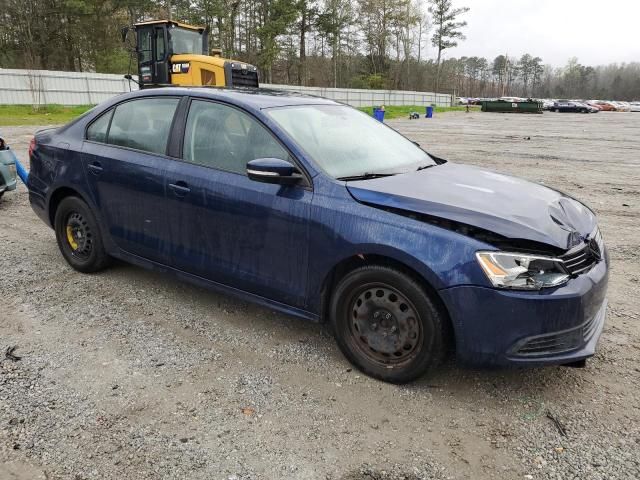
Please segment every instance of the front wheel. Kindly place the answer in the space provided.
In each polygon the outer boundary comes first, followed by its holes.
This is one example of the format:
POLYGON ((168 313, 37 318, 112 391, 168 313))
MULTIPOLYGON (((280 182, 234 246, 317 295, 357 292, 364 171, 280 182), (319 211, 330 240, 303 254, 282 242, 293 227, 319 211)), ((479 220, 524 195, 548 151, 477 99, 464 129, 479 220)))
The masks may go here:
POLYGON ((392 383, 404 383, 412 381, 423 375, 442 358, 443 346, 443 318, 427 292, 411 277, 395 269, 384 266, 364 266, 349 273, 338 283, 331 300, 330 319, 338 345, 343 353, 353 364, 367 375, 392 383))
POLYGON ((56 211, 54 225, 58 246, 63 256, 72 268, 83 273, 92 273, 103 269, 109 264, 109 257, 105 252, 98 224, 96 219, 89 207, 84 201, 76 197, 67 197, 62 200, 56 211))

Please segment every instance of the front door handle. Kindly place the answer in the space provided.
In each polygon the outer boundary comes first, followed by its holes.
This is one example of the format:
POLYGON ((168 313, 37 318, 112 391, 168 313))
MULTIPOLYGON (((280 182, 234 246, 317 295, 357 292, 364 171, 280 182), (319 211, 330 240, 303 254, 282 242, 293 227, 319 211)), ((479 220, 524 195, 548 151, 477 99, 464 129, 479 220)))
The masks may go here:
POLYGON ((190 189, 186 183, 182 181, 178 181, 178 182, 167 185, 171 188, 175 195, 179 197, 183 197, 189 193, 190 189))
POLYGON ((95 161, 88 165, 88 168, 91 173, 95 175, 99 175, 103 170, 103 168, 100 162, 95 161))

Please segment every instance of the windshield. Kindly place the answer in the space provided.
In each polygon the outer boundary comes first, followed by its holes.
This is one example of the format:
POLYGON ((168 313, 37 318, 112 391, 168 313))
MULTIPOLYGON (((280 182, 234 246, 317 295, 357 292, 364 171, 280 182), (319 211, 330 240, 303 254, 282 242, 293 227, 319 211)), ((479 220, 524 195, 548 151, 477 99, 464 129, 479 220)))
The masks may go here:
POLYGON ((169 29, 173 54, 204 54, 203 47, 203 38, 201 33, 195 30, 186 29, 178 27, 169 29))
POLYGON ((303 105, 305 106, 283 107, 266 110, 266 112, 326 173, 334 178, 353 177, 364 175, 405 173, 423 166, 431 166, 436 164, 427 154, 408 139, 362 112, 350 107, 339 105, 303 105))

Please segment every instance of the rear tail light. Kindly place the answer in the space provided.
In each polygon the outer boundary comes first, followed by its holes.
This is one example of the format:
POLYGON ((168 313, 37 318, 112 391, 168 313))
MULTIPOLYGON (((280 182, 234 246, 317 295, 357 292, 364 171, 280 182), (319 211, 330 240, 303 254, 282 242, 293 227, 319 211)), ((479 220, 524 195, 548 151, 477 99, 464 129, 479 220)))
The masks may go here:
POLYGON ((36 141, 35 137, 33 137, 30 142, 28 152, 29 159, 30 159, 36 146, 36 141))

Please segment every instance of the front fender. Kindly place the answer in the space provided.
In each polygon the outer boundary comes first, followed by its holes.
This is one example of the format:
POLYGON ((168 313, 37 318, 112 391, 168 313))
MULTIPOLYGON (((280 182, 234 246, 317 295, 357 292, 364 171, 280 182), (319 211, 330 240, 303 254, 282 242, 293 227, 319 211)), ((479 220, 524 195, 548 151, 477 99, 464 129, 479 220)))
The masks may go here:
POLYGON ((314 198, 310 231, 309 290, 309 309, 315 313, 320 313, 321 293, 325 281, 338 265, 347 260, 359 256, 376 255, 402 264, 419 274, 430 287, 439 290, 459 285, 470 285, 489 286, 486 277, 475 260, 475 251, 494 248, 482 242, 447 229, 356 202, 349 196, 340 197, 339 190, 330 195, 316 194, 314 198))

